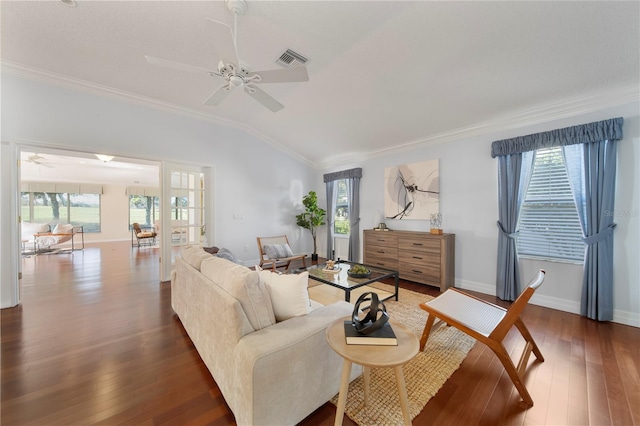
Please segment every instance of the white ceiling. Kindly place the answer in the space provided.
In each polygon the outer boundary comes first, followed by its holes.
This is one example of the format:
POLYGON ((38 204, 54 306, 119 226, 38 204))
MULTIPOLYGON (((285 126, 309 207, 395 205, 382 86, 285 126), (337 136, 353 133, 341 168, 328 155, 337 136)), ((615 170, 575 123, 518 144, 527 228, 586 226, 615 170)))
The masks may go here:
POLYGON ((65 151, 43 148, 31 151, 26 147, 21 152, 21 181, 56 182, 78 182, 124 186, 144 186, 159 187, 159 165, 154 162, 143 160, 119 157, 115 157, 110 161, 105 163, 98 159, 94 154, 65 151))
POLYGON ((283 110, 274 114, 240 91, 232 92, 217 108, 201 104, 221 83, 219 78, 151 66, 144 59, 145 54, 215 70, 217 62, 215 28, 205 17, 231 23, 233 18, 222 1, 77 1, 77 7, 69 7, 59 1, 2 1, 2 71, 37 78, 57 79, 95 93, 116 94, 244 128, 315 164, 321 165, 416 144, 438 142, 457 135, 536 120, 544 115, 556 117, 573 109, 637 99, 640 82, 639 2, 568 2, 302 1, 248 1, 248 12, 239 18, 238 47, 241 59, 253 70, 276 69, 275 59, 288 47, 309 57, 309 83, 263 84, 262 88, 285 105, 283 110))

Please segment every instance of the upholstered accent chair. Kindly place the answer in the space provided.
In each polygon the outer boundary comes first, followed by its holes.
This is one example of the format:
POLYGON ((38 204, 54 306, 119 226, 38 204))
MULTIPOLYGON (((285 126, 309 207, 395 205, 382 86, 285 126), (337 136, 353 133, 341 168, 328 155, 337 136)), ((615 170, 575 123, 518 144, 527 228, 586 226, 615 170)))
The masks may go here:
POLYGON ((147 227, 143 227, 138 223, 132 223, 132 247, 151 246, 156 245, 156 239, 157 233, 152 226, 147 227))

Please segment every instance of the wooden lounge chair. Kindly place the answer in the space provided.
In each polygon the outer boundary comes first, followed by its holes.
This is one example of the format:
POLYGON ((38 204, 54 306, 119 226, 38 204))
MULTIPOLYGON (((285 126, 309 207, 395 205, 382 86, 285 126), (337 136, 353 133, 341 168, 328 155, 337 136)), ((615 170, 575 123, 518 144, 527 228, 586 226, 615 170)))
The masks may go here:
POLYGON ((436 318, 456 328, 488 346, 496 355, 504 367, 526 405, 533 406, 533 401, 523 382, 524 375, 530 354, 532 350, 537 359, 543 363, 544 359, 539 349, 520 316, 532 295, 544 280, 545 270, 540 270, 508 310, 462 292, 456 289, 449 289, 434 299, 419 306, 429 313, 420 343, 420 351, 424 350, 429 335, 436 318), (524 349, 516 366, 502 343, 507 334, 514 324, 526 341, 524 349))
POLYGON ((291 249, 286 235, 281 236, 265 237, 257 237, 257 243, 259 247, 260 261, 259 265, 261 268, 268 264, 274 272, 279 267, 284 267, 286 272, 289 270, 291 263, 295 260, 302 260, 303 267, 306 267, 305 259, 307 255, 303 254, 294 255, 291 249))

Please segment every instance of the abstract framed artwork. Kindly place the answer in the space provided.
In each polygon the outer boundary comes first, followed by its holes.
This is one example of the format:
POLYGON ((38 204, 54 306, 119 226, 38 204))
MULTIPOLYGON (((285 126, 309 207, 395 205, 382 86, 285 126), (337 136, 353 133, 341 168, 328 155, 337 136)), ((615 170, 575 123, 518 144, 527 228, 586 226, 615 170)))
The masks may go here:
POLYGON ((407 164, 385 168, 384 174, 385 190, 385 218, 390 219, 399 219, 430 220, 431 214, 439 213, 439 159, 407 164))

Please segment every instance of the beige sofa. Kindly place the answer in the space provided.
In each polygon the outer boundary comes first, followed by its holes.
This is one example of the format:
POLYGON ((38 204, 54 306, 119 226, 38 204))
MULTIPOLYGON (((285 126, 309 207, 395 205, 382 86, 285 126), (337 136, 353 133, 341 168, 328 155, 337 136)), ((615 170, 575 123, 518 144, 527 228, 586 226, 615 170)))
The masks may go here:
MULTIPOLYGON (((260 275, 268 272, 255 272, 246 267, 209 254, 200 249, 187 249, 176 260, 176 267, 172 275, 172 306, 220 389, 239 425, 295 425, 338 393, 343 360, 326 343, 325 329, 334 320, 351 314, 353 306, 343 301, 326 306, 313 302, 310 313, 276 322, 269 289, 260 275)), ((355 379, 362 371, 354 365, 351 380, 355 379)))

